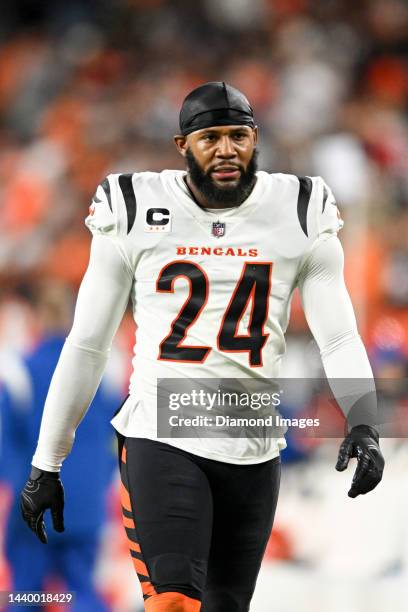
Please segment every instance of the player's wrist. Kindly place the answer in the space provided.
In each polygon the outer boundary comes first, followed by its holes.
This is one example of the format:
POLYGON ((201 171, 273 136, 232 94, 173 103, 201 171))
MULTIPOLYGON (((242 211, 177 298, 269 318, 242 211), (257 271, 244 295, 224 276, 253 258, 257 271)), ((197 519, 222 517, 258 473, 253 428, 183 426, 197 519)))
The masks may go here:
POLYGON ((370 425, 361 424, 351 428, 350 433, 353 437, 369 437, 374 439, 378 444, 379 440, 379 432, 374 426, 370 425))

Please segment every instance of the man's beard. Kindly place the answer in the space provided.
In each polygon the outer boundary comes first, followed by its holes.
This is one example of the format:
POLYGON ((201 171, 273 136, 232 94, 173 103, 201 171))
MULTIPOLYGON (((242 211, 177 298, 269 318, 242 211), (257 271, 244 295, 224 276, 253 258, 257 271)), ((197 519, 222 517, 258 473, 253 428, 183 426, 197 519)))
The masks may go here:
POLYGON ((186 157, 188 170, 191 180, 206 200, 210 205, 223 203, 231 207, 240 205, 250 194, 256 181, 257 161, 258 153, 255 149, 246 170, 239 166, 241 172, 239 181, 236 186, 222 188, 217 186, 211 178, 211 171, 207 173, 203 171, 193 154, 190 148, 187 151, 186 157))

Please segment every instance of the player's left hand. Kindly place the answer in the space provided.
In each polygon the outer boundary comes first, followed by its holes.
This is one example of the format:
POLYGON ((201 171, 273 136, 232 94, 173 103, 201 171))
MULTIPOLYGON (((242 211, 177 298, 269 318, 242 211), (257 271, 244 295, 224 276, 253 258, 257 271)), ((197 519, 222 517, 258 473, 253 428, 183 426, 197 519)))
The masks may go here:
POLYGON ((365 494, 374 489, 381 480, 385 462, 379 446, 379 435, 375 428, 365 425, 360 425, 353 427, 340 446, 338 458, 336 466, 336 470, 343 471, 348 467, 349 460, 353 457, 357 458, 357 466, 348 495, 353 498, 361 494, 365 494))

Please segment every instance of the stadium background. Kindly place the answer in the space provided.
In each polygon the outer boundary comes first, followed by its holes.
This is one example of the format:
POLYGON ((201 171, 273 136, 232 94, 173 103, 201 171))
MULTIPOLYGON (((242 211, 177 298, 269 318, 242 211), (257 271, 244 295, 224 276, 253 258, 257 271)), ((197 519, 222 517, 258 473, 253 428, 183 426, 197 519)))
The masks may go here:
MULTIPOLYGON (((407 124, 408 82, 408 4, 402 0, 194 0, 119 0, 111 3, 95 0, 2 2, 0 37, 0 384, 21 393, 24 356, 34 349, 56 318, 64 325, 58 314, 73 300, 87 263, 90 236, 83 224, 95 187, 107 173, 183 167, 170 138, 177 129, 177 112, 185 93, 207 80, 225 80, 246 92, 253 105, 261 132, 260 169, 323 176, 334 191, 346 225, 340 235, 346 252, 346 279, 376 375, 401 381, 408 373, 408 133, 407 124)), ((407 443, 403 438, 384 440, 383 447, 388 463, 383 484, 371 495, 352 501, 345 496, 352 473, 338 474, 334 469, 338 441, 291 447, 287 453, 273 539, 269 545, 252 607, 253 612, 328 612, 403 611, 407 592, 408 534, 406 524, 408 493, 405 483, 408 464, 407 443)), ((95 583, 113 611, 139 610, 139 588, 129 559, 118 510, 116 473, 106 493, 108 520, 103 524, 102 546, 95 569, 95 583)), ((290 326, 285 373, 296 377, 321 375, 320 365, 296 297, 290 326)), ((125 394, 134 331, 128 315, 120 328, 106 378, 119 396, 125 394)), ((2 457, 1 526, 2 535, 12 495, 7 480, 8 465, 2 457)), ((389 400, 405 414, 408 403, 399 383, 390 383, 389 400)), ((2 554, 0 569, 0 589, 12 588, 10 567, 2 554)))

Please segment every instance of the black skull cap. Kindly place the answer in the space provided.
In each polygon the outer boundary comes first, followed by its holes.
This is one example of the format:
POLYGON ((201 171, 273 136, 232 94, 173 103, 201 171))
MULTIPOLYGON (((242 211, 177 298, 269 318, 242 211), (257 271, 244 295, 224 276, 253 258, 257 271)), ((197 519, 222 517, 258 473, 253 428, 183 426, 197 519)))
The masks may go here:
POLYGON ((246 97, 243 93, 225 82, 214 81, 203 84, 190 92, 184 100, 181 108, 179 122, 181 135, 187 135, 195 131, 209 127, 225 125, 247 125, 253 128, 255 126, 253 114, 253 110, 246 97))

